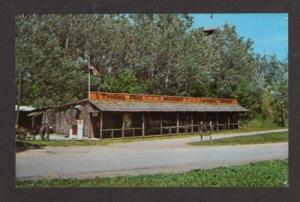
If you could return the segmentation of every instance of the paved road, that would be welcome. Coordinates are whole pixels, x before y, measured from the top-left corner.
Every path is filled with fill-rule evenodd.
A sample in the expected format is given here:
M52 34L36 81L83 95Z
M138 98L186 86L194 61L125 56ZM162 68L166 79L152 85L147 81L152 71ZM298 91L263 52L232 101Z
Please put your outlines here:
M254 161L277 159L286 159L288 156L288 143L280 143L249 145L227 146L207 146L197 147L186 144L195 141L199 141L199 137L184 138L159 140L153 140L115 144L106 146L59 147L46 147L45 149L31 150L17 154L16 159L16 175L18 179L34 179L46 177L50 178L63 177L61 178L74 177L114 176L121 175L132 175L149 174L171 172L181 172L195 169L216 167L248 163ZM234 136L253 135L267 133L265 132L255 132L239 134L223 135L215 135L213 139L225 138ZM288 130L277 130L271 132L282 132ZM209 139L206 136L204 140Z

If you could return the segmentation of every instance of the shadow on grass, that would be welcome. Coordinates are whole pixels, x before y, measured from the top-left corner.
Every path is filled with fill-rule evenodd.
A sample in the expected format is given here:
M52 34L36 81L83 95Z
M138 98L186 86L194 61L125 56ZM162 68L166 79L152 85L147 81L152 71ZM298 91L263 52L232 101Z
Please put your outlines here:
M39 144L39 145L26 142L22 141L16 141L16 152L21 152L31 149L41 149L47 145Z

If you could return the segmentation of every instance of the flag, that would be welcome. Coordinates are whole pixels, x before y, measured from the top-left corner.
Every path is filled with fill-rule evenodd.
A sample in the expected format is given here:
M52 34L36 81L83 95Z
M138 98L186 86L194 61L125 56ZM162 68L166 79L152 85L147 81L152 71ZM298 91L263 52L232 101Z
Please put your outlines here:
M89 71L95 76L100 76L100 72L97 70L98 69L93 66L94 65L89 64L88 67Z

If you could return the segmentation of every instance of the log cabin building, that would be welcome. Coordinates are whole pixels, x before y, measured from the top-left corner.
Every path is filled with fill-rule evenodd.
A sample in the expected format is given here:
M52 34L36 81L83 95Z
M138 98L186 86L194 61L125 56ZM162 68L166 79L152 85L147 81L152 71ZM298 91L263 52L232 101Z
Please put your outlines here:
M239 127L239 119L248 110L239 105L237 99L209 98L191 97L169 96L154 95L115 93L91 92L89 99L80 100L60 106L39 108L29 115L32 116L32 127L46 123L53 125L56 133L68 134L71 130L74 135L78 133L79 124L83 125L83 136L87 137L102 138L107 138L137 136L144 136L158 134L181 133L196 133L200 131L203 124L206 128L210 121L214 130L234 129Z
M29 118L28 117L29 114L32 113L33 110L35 110L35 108L31 106L23 106L25 105L21 106L21 104L18 108L18 105L15 105L15 109L16 115L16 117L19 110L19 116L17 121L16 119L16 125L18 125L20 127L30 129L31 127L31 122Z

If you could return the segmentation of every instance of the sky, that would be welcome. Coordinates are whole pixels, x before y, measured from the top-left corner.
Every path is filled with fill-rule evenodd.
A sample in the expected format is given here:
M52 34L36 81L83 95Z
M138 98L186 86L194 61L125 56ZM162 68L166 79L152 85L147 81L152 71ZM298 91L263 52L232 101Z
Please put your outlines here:
M261 54L272 55L276 55L280 59L286 59L288 55L288 13L269 13L265 14L261 13L249 14L216 14L212 13L212 19L210 14L192 14L194 20L193 27L200 27L208 28L215 27L222 27L226 23L236 26L237 33L245 38L250 38L254 42L253 47L255 52Z

